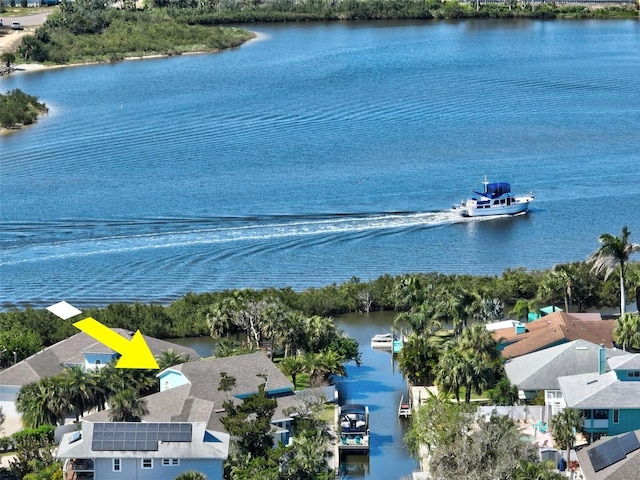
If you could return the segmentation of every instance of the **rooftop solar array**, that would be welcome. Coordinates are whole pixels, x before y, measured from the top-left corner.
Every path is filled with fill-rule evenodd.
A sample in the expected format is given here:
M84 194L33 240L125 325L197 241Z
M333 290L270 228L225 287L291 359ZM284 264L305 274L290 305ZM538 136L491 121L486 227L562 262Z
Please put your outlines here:
M612 438L587 452L595 473L625 458L626 455L640 448L640 443L634 431L618 437Z
M109 423L95 423L93 429L92 450L97 451L125 450L130 451L158 451L158 441L169 442L190 442L192 437L192 425L188 423L129 423L111 422Z
M640 443L635 433L633 432L628 432L622 436L618 437L623 449L626 455L640 448Z

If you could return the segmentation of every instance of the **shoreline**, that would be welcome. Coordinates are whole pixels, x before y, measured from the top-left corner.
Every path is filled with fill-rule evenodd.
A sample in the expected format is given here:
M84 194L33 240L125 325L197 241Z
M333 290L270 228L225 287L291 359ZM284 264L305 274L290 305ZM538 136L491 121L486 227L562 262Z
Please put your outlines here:
M114 62L104 61L99 61L79 63L49 65L38 63L19 63L11 65L11 72L0 77L0 82L3 77L8 77L13 74L38 72L62 68L85 66L109 64L113 64L126 61L132 61L154 59L163 58L167 58L184 55L200 55L220 53L223 50L217 49L212 50L206 50L202 51L186 52L178 54L153 54L149 55L125 57L122 59ZM262 41L268 38L268 35L254 31L249 31L255 36L236 47L230 48L239 48L252 42L258 41Z

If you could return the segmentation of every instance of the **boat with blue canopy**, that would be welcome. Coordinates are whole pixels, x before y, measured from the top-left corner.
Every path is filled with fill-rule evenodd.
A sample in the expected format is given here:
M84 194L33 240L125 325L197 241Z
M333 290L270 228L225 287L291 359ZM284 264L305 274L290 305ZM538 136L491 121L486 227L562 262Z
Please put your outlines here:
M520 196L516 196L511 193L511 187L509 183L505 182L488 182L486 175L483 182L484 188L482 192L473 191L478 197L472 197L462 201L459 205L454 205L454 209L459 211L461 215L466 217L489 216L514 215L527 212L529 205L535 198L531 193L527 195Z

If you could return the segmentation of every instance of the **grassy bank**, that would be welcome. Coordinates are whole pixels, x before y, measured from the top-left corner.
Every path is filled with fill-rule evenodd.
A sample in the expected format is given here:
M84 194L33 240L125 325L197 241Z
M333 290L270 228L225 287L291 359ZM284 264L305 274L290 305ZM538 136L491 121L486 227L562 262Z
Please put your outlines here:
M84 3L63 4L59 10L50 15L44 25L37 30L36 35L23 38L16 52L18 62L31 62L47 64L71 64L122 60L126 58L159 55L172 55L194 52L210 52L236 47L255 36L253 33L237 28L192 24L172 18L167 12L146 10L142 11L109 9Z

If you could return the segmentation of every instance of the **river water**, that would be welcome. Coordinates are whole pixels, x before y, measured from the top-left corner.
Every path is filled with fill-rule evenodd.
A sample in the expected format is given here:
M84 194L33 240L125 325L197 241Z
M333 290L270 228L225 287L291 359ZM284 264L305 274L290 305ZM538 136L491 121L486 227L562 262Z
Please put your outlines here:
M344 281L355 275L366 281L385 273L427 272L500 274L506 267L548 268L557 263L586 259L603 231L617 234L626 223L636 243L640 240L640 87L640 23L636 21L481 21L251 25L262 37L228 52L52 70L0 78L0 90L19 88L47 103L51 111L33 126L0 138L0 307L45 306L64 299L80 307L119 301L169 302L185 293L245 287L291 286L298 289ZM479 187L485 173L490 180L511 182L515 192L533 191L537 197L529 215L497 220L462 220L449 208Z
M397 369L397 365L391 352L372 349L370 345L371 337L378 333L389 333L392 326L395 314L391 312L377 312L366 315L358 314L342 315L336 318L336 325L358 341L362 355L362 364L358 367L353 362L347 365L347 377L337 379L336 386L339 392L340 404L356 403L368 405L370 413L370 436L371 448L369 456L363 455L350 455L342 458L340 469L345 480L359 478L398 480L402 478L409 478L411 473L419 467L404 447L403 439L409 421L397 418L397 410L402 396L407 394L407 383ZM210 356L216 342L210 337L191 338L169 339L173 342L193 348L203 357Z

